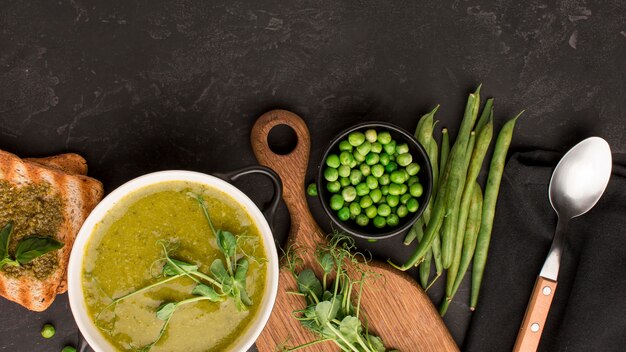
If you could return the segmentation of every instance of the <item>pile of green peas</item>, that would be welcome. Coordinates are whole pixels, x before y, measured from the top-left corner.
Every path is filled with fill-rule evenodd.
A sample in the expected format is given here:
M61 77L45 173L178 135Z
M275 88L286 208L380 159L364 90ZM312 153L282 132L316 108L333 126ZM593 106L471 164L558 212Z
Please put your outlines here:
M359 226L366 226L371 222L377 228L398 226L401 218L418 211L419 205L417 198L423 194L423 188L417 175L420 170L419 164L414 162L407 143L397 143L388 131L378 132L374 129L368 129L364 133L357 131L351 132L345 140L340 141L338 146L339 154L331 154L327 156L323 173L328 191L333 194L330 199L330 208L337 212L338 218L342 221L354 220Z

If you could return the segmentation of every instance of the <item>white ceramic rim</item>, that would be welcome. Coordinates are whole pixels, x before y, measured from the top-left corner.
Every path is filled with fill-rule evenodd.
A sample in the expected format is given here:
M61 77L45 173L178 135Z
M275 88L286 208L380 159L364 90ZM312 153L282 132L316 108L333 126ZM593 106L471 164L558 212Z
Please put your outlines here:
M106 339L88 316L83 291L81 276L83 269L83 262L86 246L93 233L94 228L111 209L121 200L133 192L147 186L170 181L188 181L216 188L224 192L241 204L254 221L260 231L268 260L266 283L264 295L254 320L248 328L246 333L238 338L230 351L247 351L254 343L262 331L270 316L277 295L279 271L278 257L271 229L259 208L241 191L229 183L216 177L198 172L177 170L150 173L131 180L116 189L103 199L94 209L87 218L79 231L72 250L68 266L68 293L71 310L77 324L82 334L91 347L97 352L108 352L117 349Z

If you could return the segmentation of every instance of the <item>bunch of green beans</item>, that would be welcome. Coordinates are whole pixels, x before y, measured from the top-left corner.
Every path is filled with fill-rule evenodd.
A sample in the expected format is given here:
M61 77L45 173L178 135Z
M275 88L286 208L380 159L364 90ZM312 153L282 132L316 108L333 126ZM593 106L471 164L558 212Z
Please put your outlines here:
M423 214L406 236L404 243L409 246L416 238L418 243L413 254L406 263L400 266L390 262L394 267L404 271L419 265L420 284L427 290L442 274L443 270L447 269L446 275L445 296L440 307L440 313L443 317L447 310L473 260L470 308L475 309L486 263L498 192L506 158L516 120L522 113L505 123L498 135L489 169L484 196L480 185L477 181L492 140L494 128L493 117L493 98L487 99L479 118L480 96L480 85L475 92L469 95L462 121L454 144L450 148L450 140L447 128L441 129L441 146L437 144L433 131L437 121L433 118L439 106L421 118L417 126L415 136L428 153L432 168L437 171L434 177L432 197ZM435 262L436 276L430 283L431 268L433 257Z

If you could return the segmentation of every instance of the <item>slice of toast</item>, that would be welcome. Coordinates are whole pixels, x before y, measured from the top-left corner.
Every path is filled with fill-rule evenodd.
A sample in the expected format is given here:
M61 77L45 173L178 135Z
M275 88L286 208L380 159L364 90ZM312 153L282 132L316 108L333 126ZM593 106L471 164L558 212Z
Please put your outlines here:
M73 153L66 153L42 158L25 158L26 161L31 161L51 168L55 168L68 174L75 175L86 175L88 171L87 162L81 155ZM59 294L65 293L67 290L67 271L66 271L60 284L58 287L57 292Z
M49 167L58 169L66 173L74 175L87 175L88 170L86 161L83 157L78 154L72 153L65 153L63 154L41 158L26 158L23 160L34 162Z
M54 271L42 279L38 279L34 274L26 274L15 277L7 274L0 268L0 295L10 300L18 303L31 310L38 311L43 311L53 302L66 274L67 265L74 240L82 224L89 213L101 199L103 195L103 186L98 180L81 175L72 175L62 171L59 165L63 165L57 158L54 164L58 166L49 166L33 161L23 160L13 154L0 150L0 180L8 182L12 186L17 188L27 186L47 183L55 192L61 200L62 218L57 233L53 236L64 244L63 248L50 253L56 254L57 265ZM4 205L0 203L0 208Z

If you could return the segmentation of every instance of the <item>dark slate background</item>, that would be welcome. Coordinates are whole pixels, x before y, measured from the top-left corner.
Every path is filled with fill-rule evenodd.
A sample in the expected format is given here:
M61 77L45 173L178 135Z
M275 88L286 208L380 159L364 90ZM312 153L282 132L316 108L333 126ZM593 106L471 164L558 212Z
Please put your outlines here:
M623 162L626 143L626 6L622 0L599 1L424 1L247 1L63 1L1 0L0 5L0 148L24 156L43 156L69 151L81 153L89 160L90 175L101 180L108 192L133 177L156 170L187 169L205 172L223 171L255 163L249 142L250 127L259 115L272 108L288 108L307 120L313 139L311 180L326 143L341 130L363 120L386 120L412 131L419 116L438 103L442 105L437 118L455 134L467 94L483 82L483 96L496 96L496 127L521 109L527 110L519 122L512 148L515 152L539 148L563 152L585 136L600 135L610 143L616 160ZM4 300L0 301L0 351L54 351L76 340L76 331L65 294L45 313L34 314ZM451 307L445 321L461 346L471 317L462 299ZM380 259L394 258L399 262L410 253L399 238L366 245ZM261 204L269 195L269 185L252 179L237 184ZM46 342L38 334L44 322L53 322L59 331L55 338ZM278 237L284 238L290 221L283 206L278 217ZM322 227L331 227L315 201L310 203ZM440 285L429 292L437 304L441 294ZM510 328L516 330L522 317L511 317Z

